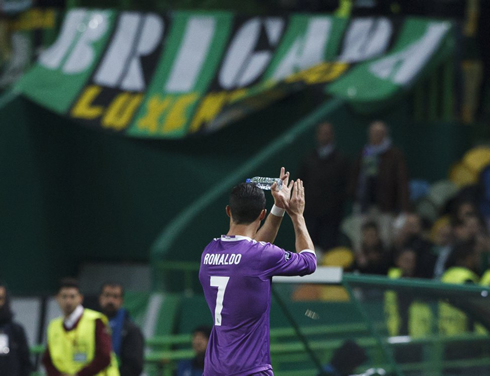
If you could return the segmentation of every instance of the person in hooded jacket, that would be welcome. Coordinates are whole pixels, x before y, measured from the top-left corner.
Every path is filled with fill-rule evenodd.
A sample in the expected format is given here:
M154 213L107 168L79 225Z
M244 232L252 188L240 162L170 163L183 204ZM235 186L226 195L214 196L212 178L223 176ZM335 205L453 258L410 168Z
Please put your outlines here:
M13 321L13 314L11 310L8 292L5 286L0 281L0 375L11 376L29 376L33 368L30 360L28 343L24 328L19 324Z

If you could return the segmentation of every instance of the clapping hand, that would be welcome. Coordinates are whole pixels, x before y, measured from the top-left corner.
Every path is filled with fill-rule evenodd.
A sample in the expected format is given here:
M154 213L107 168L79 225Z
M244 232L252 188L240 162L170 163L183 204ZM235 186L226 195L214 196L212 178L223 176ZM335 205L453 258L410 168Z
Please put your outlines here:
M303 182L299 179L294 182L292 180L293 186L293 191L289 203L287 212L291 217L297 215L302 216L304 211L305 205L305 192Z
M278 207L286 210L289 208L289 204L291 196L291 191L294 182L289 180L290 173L285 171L283 166L281 169L279 178L282 180L282 186L279 190L278 184L274 183L271 187L271 192L274 199L274 204Z

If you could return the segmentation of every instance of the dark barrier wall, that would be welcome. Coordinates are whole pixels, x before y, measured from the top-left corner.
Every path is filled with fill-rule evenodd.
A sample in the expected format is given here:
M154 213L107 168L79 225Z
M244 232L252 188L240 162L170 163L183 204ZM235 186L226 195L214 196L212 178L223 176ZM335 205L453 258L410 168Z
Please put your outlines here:
M125 262L149 260L149 249L160 232L176 215L219 181L261 150L314 107L314 101L303 94L284 101L235 125L211 135L176 141L145 141L96 132L71 123L18 97L0 110L0 251L0 275L16 293L53 291L59 278L68 275L75 275L82 261L110 261ZM469 142L469 129L452 124L410 124L410 108L408 104L378 115L390 122L395 143L402 146L410 157L409 166L412 177L434 180L445 177L450 164L461 156ZM225 231L227 224L224 208L227 199L224 195L196 218L164 259L198 261L202 248L209 240ZM347 108L342 108L329 118L336 124L339 146L353 159L365 141L367 119L351 114ZM293 174L301 158L313 145L313 129L257 170L256 175L276 175L281 164L287 166ZM290 223L286 221L278 239L278 245L291 248L293 244ZM174 283L181 287L181 280Z

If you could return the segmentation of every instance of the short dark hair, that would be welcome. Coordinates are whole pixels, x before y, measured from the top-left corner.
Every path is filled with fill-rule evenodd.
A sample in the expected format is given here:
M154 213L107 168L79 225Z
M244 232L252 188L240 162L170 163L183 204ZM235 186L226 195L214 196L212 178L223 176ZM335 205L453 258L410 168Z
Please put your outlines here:
M261 212L265 207L266 201L265 195L262 189L258 188L255 183L241 183L234 187L231 192L229 202L230 209L232 214L233 222L237 224L249 224L255 221L259 216Z
M111 281L107 281L102 284L100 290L99 295L101 295L106 287L115 287L120 288L121 292L121 296L124 297L124 292L125 294L124 288L121 283Z
M75 288L80 291L79 283L78 283L77 279L73 278L62 278L59 284L58 292L59 292L64 288Z
M210 327L206 325L202 325L202 326L197 327L192 331L192 335L194 335L198 333L202 333L207 339L209 339L211 332L211 327Z

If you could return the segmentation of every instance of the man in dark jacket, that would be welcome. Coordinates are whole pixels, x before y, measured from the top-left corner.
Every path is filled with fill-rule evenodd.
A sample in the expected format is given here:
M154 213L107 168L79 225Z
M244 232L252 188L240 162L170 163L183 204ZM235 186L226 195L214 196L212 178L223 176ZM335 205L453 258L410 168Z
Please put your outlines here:
M20 324L13 322L13 313L11 312L9 298L6 287L0 283L0 375L11 376L28 376L32 370L32 365L29 356L29 351L28 344L25 332L23 328Z
M405 213L409 211L409 197L408 174L404 156L402 152L392 144L386 124L381 121L375 121L370 126L368 136L368 144L364 147L353 172L353 176L349 189L351 195L354 199L354 209L359 227L368 219L376 221L380 228L382 240L389 248L392 244L394 216L402 212ZM356 245L356 250L359 250L360 243Z
M113 350L118 359L119 365L120 376L138 376L143 372L144 354L144 338L141 331L131 319L127 311L122 307L124 300L124 290L121 284L115 283L106 283L102 286L99 298L99 302L102 312L108 317L112 332L112 344Z
M334 128L331 123L325 122L318 125L316 133L317 148L305 158L300 167L298 176L308 188L305 192L305 196L307 204L305 210L305 219L314 244L326 250L330 249L338 245L340 223L342 218L346 196L346 186L348 174L348 164L346 158L336 149Z

